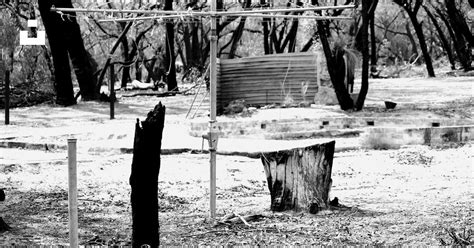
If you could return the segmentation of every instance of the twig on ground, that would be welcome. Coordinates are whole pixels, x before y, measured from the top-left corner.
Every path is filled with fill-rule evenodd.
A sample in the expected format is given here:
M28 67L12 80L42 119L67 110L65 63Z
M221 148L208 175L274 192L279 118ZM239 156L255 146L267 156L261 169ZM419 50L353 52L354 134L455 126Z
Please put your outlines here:
M236 213L234 213L243 223L249 227L251 227L251 225L240 215Z

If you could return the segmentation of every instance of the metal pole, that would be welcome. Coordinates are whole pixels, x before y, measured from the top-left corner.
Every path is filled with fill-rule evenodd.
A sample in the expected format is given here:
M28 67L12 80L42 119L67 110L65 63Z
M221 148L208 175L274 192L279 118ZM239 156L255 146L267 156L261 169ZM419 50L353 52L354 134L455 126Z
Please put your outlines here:
M114 119L115 105L115 96L114 79L114 63L110 64L110 83L109 87L110 95L109 93L110 107L110 118L111 120Z
M5 124L8 125L10 124L10 117L9 113L10 101L10 73L9 69L6 69L5 72L5 87L4 91L5 101Z
M354 18L350 17L328 16L310 16L308 15L304 16L300 15L296 15L262 14L240 14L227 14L222 16L244 16L249 18L253 17L260 18L262 17L267 18L286 18L301 19L324 20L350 20ZM186 17L186 15L177 15L178 16L156 16L140 17L126 18L106 19L102 19L97 21L101 23L104 22L127 22L131 21L150 20L180 18ZM193 15L187 15L187 16L191 17Z
M105 9L89 8L91 9L83 8L60 8L52 7L49 11L58 12L82 12L89 13L93 12L100 13L123 13L147 14L172 15L181 15L208 16L213 16L213 14L205 11L176 11L154 10L141 10L119 9ZM291 8L285 8L263 9L242 10L238 11L221 11L217 12L220 16L225 15L229 15L255 13L263 13L286 12L298 12L311 11L334 10L355 8L355 5L336 5L332 6L314 6L298 8L295 7ZM217 10L212 8L212 2L211 4L211 12L215 12Z
M217 35L216 31L217 27L216 2L218 0L211 0L211 19L210 42L210 108L209 137L210 165L210 215L213 220L216 215L216 157L217 141L218 137L216 122L216 101L217 67Z
M68 196L69 204L69 237L70 247L78 247L78 221L77 198L77 159L76 161L77 139L68 139L68 176L69 192Z

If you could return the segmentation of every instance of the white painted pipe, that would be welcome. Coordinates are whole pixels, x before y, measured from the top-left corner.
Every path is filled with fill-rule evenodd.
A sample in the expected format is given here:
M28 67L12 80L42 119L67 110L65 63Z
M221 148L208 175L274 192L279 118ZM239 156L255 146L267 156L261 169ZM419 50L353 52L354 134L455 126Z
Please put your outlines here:
M77 161L76 157L77 149L77 139L68 139L68 178L69 190L68 195L69 205L68 209L69 213L69 237L70 247L78 247L78 220L77 197Z

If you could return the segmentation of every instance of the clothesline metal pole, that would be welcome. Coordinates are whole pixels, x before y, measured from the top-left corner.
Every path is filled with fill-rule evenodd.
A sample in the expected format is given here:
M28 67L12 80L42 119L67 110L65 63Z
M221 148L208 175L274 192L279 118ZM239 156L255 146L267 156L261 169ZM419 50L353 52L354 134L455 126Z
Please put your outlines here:
M288 12L296 12L313 11L332 10L336 10L354 8L356 5L340 5L336 6L319 6L296 8L298 7L290 8L261 9L244 10L234 11L222 11L212 10L212 6L210 11L173 11L151 10L137 10L115 9L77 8L60 8L52 7L50 11L59 12L70 12L103 13L142 14L149 14L172 15L181 15L208 16L217 15L221 16L230 15L242 14L242 15L254 13L265 13Z
M259 17L270 18L286 18L290 19L292 18L301 19L324 20L345 20L352 19L352 17L343 17L337 16L339 17L327 16L315 16L293 15L285 15L263 14L233 14L228 16L244 16L249 18L254 17L261 18ZM98 20L99 23L106 22L119 22L138 21L149 20L164 19L162 20L169 19L179 19L185 17L190 17L193 15L172 15L170 16L156 16L138 17L122 18L110 19L106 19Z
M210 164L210 215L211 219L214 219L216 215L216 155L218 136L216 121L216 107L217 73L217 25L216 4L216 0L211 0L211 19L210 42L210 111L209 132L208 136L209 140Z

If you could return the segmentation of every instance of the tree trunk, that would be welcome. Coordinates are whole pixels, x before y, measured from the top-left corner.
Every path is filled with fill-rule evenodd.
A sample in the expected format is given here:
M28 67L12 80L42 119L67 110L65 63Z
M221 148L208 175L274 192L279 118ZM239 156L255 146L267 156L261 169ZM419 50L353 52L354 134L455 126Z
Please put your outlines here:
M405 29L407 33L407 36L411 44L412 55L413 58L411 59L414 59L419 56L418 55L417 45L415 40L411 32L410 22L406 21L405 25ZM413 56L414 54L415 56L414 58ZM413 61L409 61L410 63Z
M232 59L236 57L235 56L238 46L239 42L241 39L245 25L246 21L246 17L244 16L242 16L239 23L237 27L233 32L231 40L232 40L232 43L229 51L228 58L228 59ZM251 2L248 0L247 0L247 2Z
M461 54L458 54L462 63L464 70L467 71L472 70L471 63L472 63L471 50L474 46L474 37L469 28L465 20L455 5L455 1L451 0L447 0L445 1L448 17L449 17L449 21L456 37L458 49L461 51Z
M166 74L166 81L169 91L179 91L176 79L175 57L174 52L174 22L169 20L166 24L166 54L165 58ZM165 0L164 10L172 10L172 6L173 2L172 0Z
M271 54L270 47L270 33L269 26L270 18L263 18L262 24L263 28L263 34L264 52L266 54Z
M242 15L239 23L237 27L233 32L231 40L232 40L232 43L229 51L228 58L232 60L235 56L238 45L241 39L244 29L247 17L243 16ZM245 9L247 9L251 7L251 1L249 0L245 0L242 7Z
M359 21L360 20L356 20L355 27L353 27L357 30L354 32L355 34L353 45L352 47L360 51L362 50L362 34L360 28L358 27ZM368 18L372 20L373 20L375 15L375 11L378 5L379 1L380 0L372 0L369 9L367 10Z
M435 77L435 75L431 57L428 51L427 46L422 28L422 25L418 22L417 18L416 13L410 12L408 14L410 18L414 28L419 41L420 48L422 52L425 62L429 78L430 77Z
M443 21L446 26L447 29L452 41L454 44L454 48L455 50L460 63L463 68L469 68L470 64L469 57L469 52L468 54L465 50L464 51L465 47L463 44L462 38L460 42L459 43L458 38L453 29L450 22L443 12L440 8L434 8L437 13L439 18Z
M327 23L324 21L317 21L317 25L319 37L322 44L325 55L328 70L331 80L333 86L340 106L342 110L348 110L354 108L354 103L347 90L344 83L345 74L344 55L344 51L342 47L335 47L334 54L331 50L326 34Z
M292 25L289 30L287 35L282 45L282 50L284 50L286 46L288 46L287 51L288 53L292 53L295 52L296 44L297 33L299 24L299 20L298 18L294 18L292 21Z
M261 159L266 175L271 198L271 211L278 211L293 210L298 211L307 211L313 214L328 207L329 197L329 193L332 182L331 175L333 158L335 145L335 140L327 143L313 145L307 147L275 152L271 152L262 154Z
M458 32L464 36L466 40L470 45L470 46L474 46L474 36L471 31L464 17L456 6L456 4L454 0L445 0L446 7L448 15L449 18L456 33L457 32Z
M70 57L79 85L83 100L96 100L99 96L99 92L94 75L93 67L85 49L80 29L73 12L64 21L59 14L49 11L53 4L57 7L73 8L71 1L53 1L39 0L38 2L41 15L50 46L53 59L53 63L55 68L55 82L54 84L57 96L56 102L61 105L67 106L75 103L73 88L70 72L69 57Z
M122 56L125 64L130 62L131 55L129 54L129 50L128 39L126 36L121 40L122 48ZM130 67L126 65L122 66L122 70L121 87L125 89L130 78ZM120 25L123 33L123 31L125 27L125 23L121 21Z
M370 51L371 65L371 71L372 73L376 73L377 71L377 49L376 44L375 25L375 20L374 15L373 15L369 17L370 21L370 28L371 42L370 40L371 47Z
M50 11L53 2L45 0L38 0L40 14L44 25L53 59L54 71L54 87L56 94L56 103L63 106L68 106L76 104L71 77L71 70L69 60L67 45L63 40L63 31L62 27L64 24L59 15ZM58 4L65 3L61 1ZM65 6L56 6L60 8Z
M154 110L149 112L145 121L141 122L141 127L138 119L137 121L135 131L134 146L130 180L131 190L132 222L132 247L141 247L146 244L152 247L159 247L159 230L158 207L158 179L160 168L160 160L162 133L164 125L165 113L165 107L160 103L155 106Z
M427 6L423 6L425 10L425 11L432 22L437 32L442 43L442 45L447 55L451 65L451 69L455 71L455 62L454 58L450 44L447 39L437 20L428 8Z
M118 38L115 42L110 51L108 55L113 55L115 51L121 43L122 38L123 39L126 39L126 35L130 28L134 22L129 22L124 29ZM108 57L102 69L101 70L98 80L97 85L100 89L100 87L107 71L107 69L110 64L112 59L111 56L108 56Z
M368 90L369 84L368 80L369 74L369 59L368 36L368 24L369 20L368 11L368 1L362 1L362 25L361 29L362 37L362 54L363 58L362 69L362 73L361 88L356 104L356 108L358 111L362 110Z
M143 52L139 52L138 59L137 63L135 63L135 79L141 82L142 82L142 70L141 66L145 63L143 62L145 58Z
M182 60L185 65L185 71L193 66L193 55L196 52L192 50L191 45L191 35L190 30L192 30L192 26L194 26L194 23L190 23L188 24L184 23L183 25L182 23L182 29L183 35L182 33L184 48L184 52L182 52L183 55L181 56Z
M203 66L202 63L201 54L202 46L202 42L199 41L199 29L201 24L199 23L192 23L191 35L192 39L192 58L192 63L194 67L198 67Z

